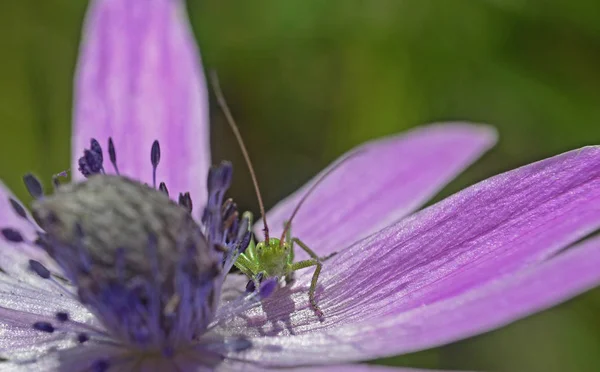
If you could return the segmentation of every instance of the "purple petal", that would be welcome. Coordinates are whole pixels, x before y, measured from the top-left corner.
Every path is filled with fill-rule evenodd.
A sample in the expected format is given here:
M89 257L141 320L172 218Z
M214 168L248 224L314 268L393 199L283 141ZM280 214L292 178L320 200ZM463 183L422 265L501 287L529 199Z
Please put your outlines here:
M371 371L378 372L393 372L391 371L400 372L436 372L432 370L415 369L409 368L398 368L382 366L378 365L362 364L355 364L353 365L329 365L314 367L295 368L291 369L285 369L286 371L299 372L308 372L331 371L338 371L342 372L346 371L351 372L367 372Z
M4 324L19 325L27 326L33 323L32 319L36 319L40 321L49 319L53 322L56 312L69 312L69 318L74 322L85 322L91 319L90 313L79 302L62 292L32 286L21 281L4 275L0 275L0 310L1 315L0 318L0 323ZM7 313L12 311L13 316Z
M72 344L67 348L63 345L54 345L61 351L48 353L43 350L33 353L30 358L34 363L17 363L5 362L0 364L0 371L22 372L28 372L69 371L100 371L103 369L96 369L91 366L94 362L108 358L115 357L120 357L121 360L129 360L123 357L123 348L118 348L114 346L97 344L81 346ZM116 370L127 371L140 370L147 371L144 369L137 369L132 366L135 362L130 362L125 365L121 364L119 369L112 368L108 371Z
M243 295L245 292L245 287L249 280L246 275L238 274L228 274L225 278L221 289L220 302L219 308L223 306L227 303L236 299Z
M436 372L432 370L428 370L407 368L397 368L378 365L362 364L353 364L351 365L327 365L310 367L288 368L277 369L269 368L268 371L277 371L302 372L338 371L342 372L346 371L351 372L431 372ZM219 366L218 370L228 371L233 370L237 370L249 372L260 371L265 371L265 367L257 366L241 361L226 361L224 364Z
M3 367L7 367L6 371L43 371L58 370L65 371L78 370L96 360L103 358L109 359L114 358L124 362L115 364L117 370L132 370L148 372L160 372L173 370L174 363L176 363L178 371L187 372L203 372L214 369L208 369L199 362L197 355L180 355L173 359L148 357L140 363L137 359L124 357L121 351L112 346L92 345L87 345L83 347L76 347L61 351L60 354L49 355L39 360L33 365L28 365L27 368L22 368L18 365L7 363L0 364L0 371L4 371ZM365 372L436 372L432 370L387 367L383 366L363 364L355 364L353 365L342 365L276 369L268 369L274 371L305 372L334 371ZM226 360L213 370L218 371L240 371L251 372L264 371L265 368L252 363Z
M91 3L85 26L75 85L74 131L73 142L73 169L77 169L77 160L90 144L90 138L96 138L104 149L104 170L112 172L108 154L108 137L112 136L115 144L118 167L121 173L152 185L151 147L154 140L159 140L162 148L161 161L158 166L157 182L164 181L173 196L189 190L196 202L202 205L205 199L205 179L210 159L207 94L197 49L186 17L184 3L179 0L96 0Z
M231 321L226 333L243 333L259 346L249 352L263 363L292 366L296 363L343 362L368 359L429 348L490 330L572 297L600 283L600 238L595 238L570 251L556 255L562 249L600 228L600 147L587 147L526 166L481 182L376 234L357 243L325 263L317 291L317 300L325 314L325 322L320 322L308 307L307 290L312 270L307 270L298 277L296 286L284 288L244 315L244 320Z
M32 246L29 242L33 241L36 237L37 226L29 214L24 208L23 204L19 202L11 192L0 181L0 229L6 228L16 231L25 238L26 242L16 243L8 241L4 236L0 235L0 268L5 272L17 278L23 279L30 282L39 281L36 277L32 276L27 272L28 260L33 259L41 262L52 270L56 270L56 266L48 255L40 248ZM22 216L25 212L25 218Z
M23 205L1 181L0 183L0 228L9 227L18 230L27 238L31 238L35 236L35 229L33 224L28 221L33 221L25 209ZM25 212L25 218L21 215Z
M411 213L438 192L442 187L493 145L496 140L496 133L491 127L461 123L447 123L421 127L401 135L382 139L368 143L352 151L357 153L327 177L307 200L298 213L292 224L292 234L299 238L321 256L337 251ZM284 221L288 219L297 203L315 181L328 170L326 169L307 184L268 212L268 221L274 237L281 233ZM297 249L297 259L307 258L306 253ZM262 224L258 220L255 231L262 231Z
M506 276L475 290L450 299L432 304L424 304L420 307L403 313L371 320L365 324L347 325L329 330L325 329L295 337L265 338L254 339L255 349L250 353L260 353L261 363L279 365L288 363L292 365L300 359L308 364L335 360L347 362L416 351L442 345L508 324L515 320L560 303L578 294L597 286L600 281L600 237L580 245L556 258L524 270L514 275ZM276 346L281 346L281 351L269 354L268 350L276 350Z
M0 327L2 331L0 335L0 354L11 359L20 360L27 360L38 357L46 352L51 348L64 348L72 345L74 340L62 331L67 330L74 333L87 330L79 324L83 322L88 323L93 321L92 316L80 303L52 287L48 289L27 285L23 280L12 278L4 274L0 274ZM51 324L56 324L56 316L57 312L67 312L70 320L69 322L61 324L61 331L51 333L41 332L33 328L33 324L37 322L47 322Z

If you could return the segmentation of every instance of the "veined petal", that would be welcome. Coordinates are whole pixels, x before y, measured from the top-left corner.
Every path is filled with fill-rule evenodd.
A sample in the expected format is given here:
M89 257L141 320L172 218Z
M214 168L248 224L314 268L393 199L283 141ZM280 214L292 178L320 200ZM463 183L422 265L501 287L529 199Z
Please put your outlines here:
M378 372L436 372L432 370L415 369L411 368L397 368L377 365L363 364L354 364L352 365L329 365L313 367L295 368L291 369L292 372L308 372L331 371L338 371L342 372L346 371L351 372L370 372L368 371ZM285 369L286 371L289 369Z
M357 324L311 332L299 336L272 338L258 338L254 340L255 346L251 353L260 353L261 362L276 365L292 364L300 360L310 363L360 360L416 351L442 345L500 327L521 318L555 305L600 284L600 238L595 238L571 249L555 258L524 270L514 275L505 276L476 290L430 305L425 304L410 311L380 318L364 324ZM268 353L268 350L276 350L277 345L282 348L276 353Z
M82 323L93 324L94 320L91 314L77 301L51 287L52 290L30 286L21 280L10 277L4 274L0 274L0 355L14 360L27 360L41 356L52 348L61 348L72 346L75 340L64 333L64 331L87 331L86 327L81 325ZM47 333L34 329L33 325L37 322L57 323L55 315L59 312L67 312L70 320L60 325L61 332Z
M286 368L279 369L275 368L266 369L265 367L240 361L226 361L218 370L226 371L237 370L248 372L261 371L278 371L301 372L327 372L331 371L350 372L436 372L433 370L429 370L406 368L397 368L378 365L366 364L331 365L314 366L310 367Z
M600 147L595 146L569 152L496 176L464 190L357 243L325 263L317 291L317 300L325 315L325 321L320 323L308 307L307 290L311 269L299 276L297 286L278 291L264 301L262 307L247 312L242 320L232 321L226 332L245 332L256 344L263 345L247 352L263 363L270 360L273 365L292 365L300 360L306 363L336 363L368 359L428 348L487 331L568 299L600 283L600 238L592 239L569 251L557 254L561 250L600 228Z
M84 348L68 350L60 355L62 360L59 361L58 354L48 356L31 365L20 365L8 362L0 363L0 372L5 371L9 372L52 371L56 370L63 371L71 371L99 358L105 358L114 351L106 348L93 346ZM153 359L141 364L134 364L127 370L149 372L161 372L173 369L175 361L178 371L193 372L226 371L237 371L252 372L265 371L266 368L240 361L225 361L214 369L201 366L191 358L175 358L174 360L162 359L164 360ZM397 368L365 364L323 366L277 369L270 368L269 371L308 372L333 371L364 372L434 372L436 371L407 368Z
M227 303L236 299L243 295L245 291L246 285L250 279L246 275L240 274L231 273L226 276L221 289L220 303L219 307L223 306Z
M344 248L354 242L369 235L411 213L438 192L443 186L495 144L497 134L491 127L461 123L446 123L420 127L403 134L370 142L355 149L340 158L351 157L325 178L300 209L292 224L292 234L299 238L320 255L326 255ZM267 215L273 235L277 236L281 233L284 221L288 219L299 200L315 182L337 162L315 177L300 189L274 207ZM297 248L296 253L298 259L308 258L306 253ZM255 230L262 237L262 225L258 220Z
M150 159L150 149L155 139L160 141L162 152L157 172L157 182L164 181L173 196L189 190L196 204L203 205L206 198L205 181L210 159L207 94L197 49L186 18L184 3L179 0L96 0L91 2L84 30L75 84L73 155L73 170L78 169L77 160L90 145L90 138L95 137L104 148L104 167L108 173L113 171L107 152L107 138L112 135L116 150L118 168L121 173L152 185L152 165Z
M2 274L0 277L0 309L5 309L0 311L3 315L0 318L0 324L22 325L33 324L33 322L29 323L30 316L53 318L57 312L69 312L71 320L83 322L92 319L91 314L77 301L64 293L31 286L21 281ZM19 323L18 312L23 314L22 319L24 319L23 323ZM14 316L9 316L10 311L14 311Z

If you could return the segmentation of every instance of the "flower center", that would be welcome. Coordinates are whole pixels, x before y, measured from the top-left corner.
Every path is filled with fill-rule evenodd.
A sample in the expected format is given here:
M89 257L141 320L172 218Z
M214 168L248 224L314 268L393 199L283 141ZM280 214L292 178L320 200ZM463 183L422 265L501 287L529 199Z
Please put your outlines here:
M84 182L62 186L54 194L35 201L32 208L35 219L46 233L40 236L40 243L61 267L69 280L77 287L80 300L94 311L108 329L130 344L153 348L166 344L174 337L189 341L206 329L216 306L215 280L221 273L222 252L210 245L204 234L185 208L175 203L159 191L124 177L108 175L94 175ZM182 304L194 305L192 313L183 325L179 315Z
M44 195L40 182L30 175L24 177L26 186L35 200L32 206L33 217L43 230L37 232L38 239L31 243L44 249L62 269L62 275L76 287L76 296L102 323L107 332L90 327L90 332L79 332L76 339L83 344L95 338L114 345L124 345L145 355L173 356L179 350L186 350L208 343L202 337L214 318L224 277L250 240L249 221L243 217L240 221L235 203L223 197L231 182L232 168L227 162L211 169L208 176L208 200L198 224L192 216L192 199L189 193L179 194L179 204L169 198L166 184L162 183L156 188L156 169L160 160L160 146L155 140L151 152L155 187L148 186L118 174L115 148L109 138L109 157L117 175L107 175L104 170L102 147L92 138L90 147L79 161L79 169L87 179L81 183L61 184L55 181L56 191L51 195ZM68 312L56 313L56 324L41 320L32 326L42 332L53 333L61 328L61 324L70 321ZM30 269L41 278L50 280L61 286L50 271L38 261L29 260ZM25 242L23 235L15 229L5 227L1 232L8 241ZM25 209L17 202L11 199L12 208L21 218L28 219ZM235 339L235 347L250 347L249 341ZM98 368L110 365L108 360L97 360Z

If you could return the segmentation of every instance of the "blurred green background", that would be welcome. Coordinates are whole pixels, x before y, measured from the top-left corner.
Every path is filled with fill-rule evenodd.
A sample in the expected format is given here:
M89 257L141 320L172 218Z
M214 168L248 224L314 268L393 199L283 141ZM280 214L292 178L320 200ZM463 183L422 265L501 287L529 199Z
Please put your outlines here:
M596 0L563 1L499 0L259 0L251 1L195 0L187 3L206 66L218 69L227 98L233 108L255 164L268 207L295 189L338 155L365 140L404 130L423 123L442 120L467 120L495 124L501 135L498 146L448 187L438 199L497 172L588 144L600 144L600 3ZM0 3L0 177L19 197L28 200L20 181L22 173L33 171L44 178L69 167L72 81L86 1L71 0L19 0ZM387 364L434 368L522 371L597 371L600 367L600 290L596 290L558 307L487 334L434 350L378 361ZM256 209L256 202L236 143L215 108L212 133L214 159L231 159L238 168L232 193L244 208Z

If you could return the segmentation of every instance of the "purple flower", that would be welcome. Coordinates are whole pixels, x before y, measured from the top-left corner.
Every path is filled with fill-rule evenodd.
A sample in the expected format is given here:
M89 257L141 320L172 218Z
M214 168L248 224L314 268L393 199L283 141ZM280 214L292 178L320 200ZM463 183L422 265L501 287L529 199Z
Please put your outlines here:
M246 279L236 275L224 276L237 251L247 243L243 219L224 223L235 208L222 199L232 174L227 164L209 171L207 95L194 41L187 25L182 2L175 0L93 0L87 19L76 81L72 167L90 178L83 182L61 186L47 197L34 177L24 179L34 201L35 222L4 186L0 191L1 230L4 240L0 255L0 355L8 359L0 370L82 370L201 371L213 367L223 370L261 370L267 367L305 367L309 369L378 370L384 367L344 364L430 348L494 329L570 298L600 283L600 237L586 238L600 227L600 147L586 147L516 169L472 186L439 203L410 215L495 142L495 132L488 127L457 123L438 124L368 143L320 185L297 215L291 230L321 256L340 252L324 264L317 290L317 302L326 315L321 322L308 305L307 292L312 270L299 271L294 284L279 289L259 304L256 294L243 295ZM281 233L283 222L314 180L267 213L273 234ZM180 208L146 183L180 198ZM129 176L141 183L103 173ZM103 211L128 214L103 216Z

